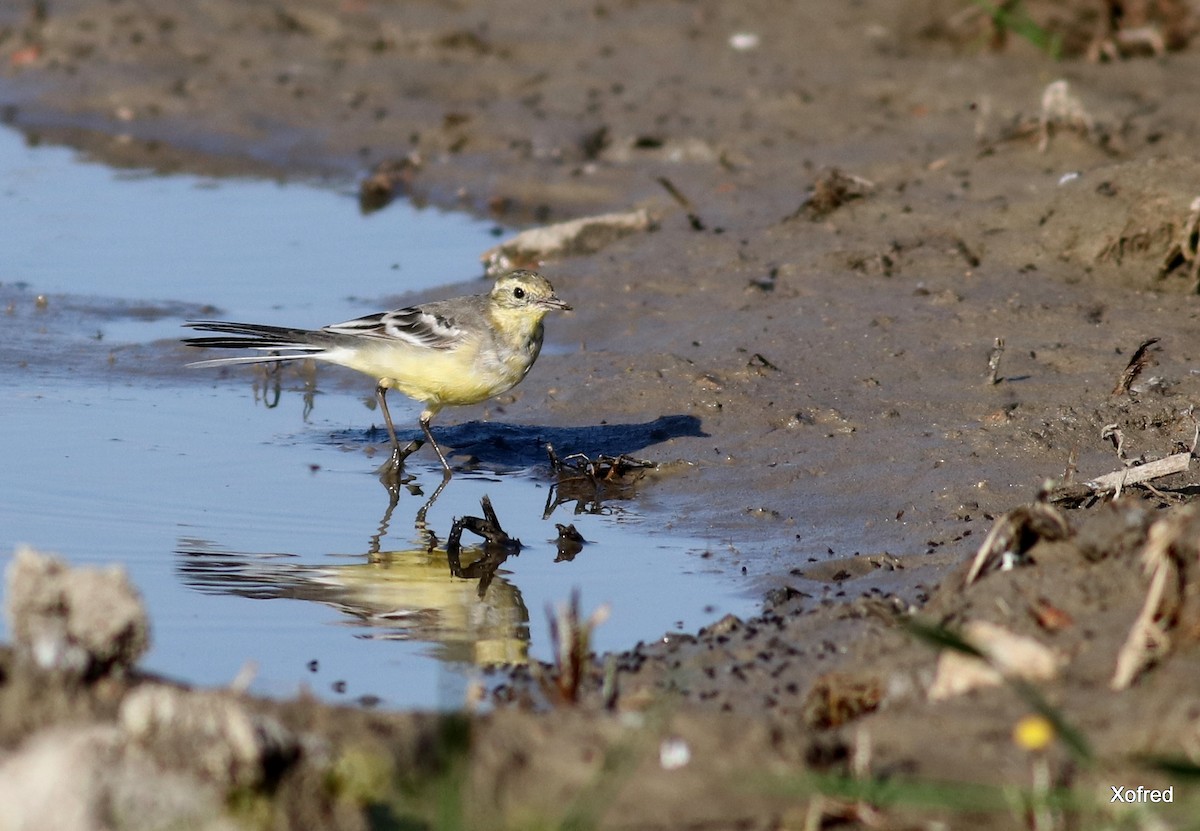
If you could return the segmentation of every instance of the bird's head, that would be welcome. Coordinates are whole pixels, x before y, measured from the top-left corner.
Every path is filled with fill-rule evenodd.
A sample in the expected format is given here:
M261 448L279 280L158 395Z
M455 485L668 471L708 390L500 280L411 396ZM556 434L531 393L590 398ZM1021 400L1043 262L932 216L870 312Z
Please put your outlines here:
M527 270L515 270L497 279L490 296L495 306L506 311L540 311L539 318L546 312L554 310L569 311L573 308L557 297L550 282L538 273Z

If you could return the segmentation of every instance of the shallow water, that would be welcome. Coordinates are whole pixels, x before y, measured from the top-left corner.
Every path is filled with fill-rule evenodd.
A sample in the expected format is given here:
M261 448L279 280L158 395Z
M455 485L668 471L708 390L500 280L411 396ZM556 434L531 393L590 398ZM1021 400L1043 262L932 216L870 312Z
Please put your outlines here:
M28 148L17 133L0 131L0 220L7 232L0 264L0 446L5 447L0 483L0 558L24 541L78 564L124 563L150 607L154 640L145 668L206 686L228 683L249 665L255 692L285 696L305 687L330 700L379 700L387 706L457 707L480 665L551 657L546 608L580 589L584 612L608 603L612 615L595 633L599 649L625 648L673 629L693 629L727 612L749 614L756 605L702 556L717 543L661 531L662 518L641 514L638 498L608 500L577 516L571 502L544 516L552 480L541 445L566 433L537 425L480 424L478 411L447 414L446 442L479 460L454 478L418 526L417 513L442 480L436 459L426 451L413 457L396 505L374 471L384 458L369 383L324 370L314 379L290 370L275 378L248 371L182 370L181 320L199 315L314 326L384 308L400 293L476 276L479 253L495 241L491 224L399 203L371 216L360 215L353 193L328 186L119 172L81 161L64 148ZM456 517L479 514L483 496L490 497L505 531L525 544L519 555L471 567L483 550L467 532L456 578L443 547ZM613 431L614 450L635 454L655 437L696 429L684 420ZM571 559L559 555L555 523L573 523L588 543ZM414 423L418 408L395 395L396 422ZM442 544L430 551L427 528Z

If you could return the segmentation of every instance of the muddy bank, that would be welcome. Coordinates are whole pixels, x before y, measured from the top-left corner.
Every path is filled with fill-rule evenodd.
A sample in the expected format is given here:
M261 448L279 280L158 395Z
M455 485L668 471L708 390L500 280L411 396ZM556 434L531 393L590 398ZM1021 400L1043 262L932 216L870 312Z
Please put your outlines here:
M791 828L842 822L865 827L925 827L936 821L982 828L1020 828L1035 811L1054 826L1111 827L1146 816L1144 808L1110 804L1111 787L1171 789L1172 802L1154 807L1154 822L1180 828L1196 809L1192 758L1196 703L1190 692L1198 626L1194 581L1196 510L1130 499L1081 514L1056 514L1060 525L1029 526L1012 570L987 569L969 586L965 562L936 588L920 588L909 598L876 592L844 597L864 564L846 563L828 578L839 590L823 600L786 587L772 594L760 618L720 620L702 630L586 662L578 683L563 684L567 665L541 665L508 676L491 713L436 716L330 707L310 699L277 702L250 698L236 689L193 690L140 673L132 663L149 630L144 614L119 573L69 571L27 550L9 567L5 595L14 644L0 652L0 767L6 828L314 827L341 828L441 827L514 828L566 825L623 828ZM121 611L102 632L81 625L113 609L108 595L94 591L106 581L122 587ZM1165 592L1148 593L1143 575L1148 561L1163 568ZM960 651L955 642L982 651L982 661Z
M228 3L102 6L68 1L4 11L0 40L5 120L36 136L77 142L115 162L171 169L359 177L381 160L408 159L403 187L411 197L530 224L647 207L657 228L542 267L576 308L569 332L505 407L505 420L577 427L688 417L701 426L639 454L676 465L643 495L672 506L680 524L728 541L718 563L777 599L762 621L717 623L711 631L616 657L620 710L667 709L694 746L730 734L720 757L693 751L681 782L661 760L600 795L642 807L605 816L613 825L642 826L692 825L765 827L797 825L816 802L808 791L721 814L725 770L825 771L875 781L903 776L1032 786L1039 758L1058 785L1106 822L1105 785L1161 782L1132 752L1189 758L1196 700L1188 683L1190 571L1178 565L1175 648L1127 691L1109 690L1110 672L1149 585L1138 564L1152 527L1193 495L1189 473L1141 490L1144 505L1112 511L1135 530L1118 534L1096 505L1074 507L1060 539L1017 541L1034 563L961 588L963 570L998 516L1030 501L1048 476L1083 480L1192 447L1197 386L1195 263L1197 53L1184 39L1163 36L1176 51L1144 57L1074 4L1080 20L1058 21L1076 53L1118 56L1107 63L1049 59L1026 39L1010 35L999 52L980 47L995 31L957 5L642 3L558 6L520 0L485 6ZM536 719L504 710L472 732L474 772L498 823L519 825L555 773L573 795L607 767L624 722L595 710L600 678L579 708ZM1088 754L1060 740L1042 757L1012 739L1014 724L1036 704L1004 684L930 703L938 654L898 621L915 613L954 632L979 619L1050 646L1056 673L1037 682L1049 707L1087 738ZM1122 384L1131 355L1151 337L1153 363ZM811 715L820 696L850 703L838 719ZM1020 827L1025 814L1007 809L988 815L998 827ZM517 678L510 698L529 695ZM845 808L853 822L875 816Z
M681 415L700 417L706 436L670 442L653 456L692 465L664 491L687 504L686 522L727 536L764 588L794 560L886 551L901 555L952 544L984 514L1000 512L1064 469L1072 449L1089 474L1111 463L1093 425L1063 417L1109 387L1127 352L1148 336L1161 336L1172 394L1187 396L1192 313L1186 263L1162 282L1155 277L1173 238L1184 232L1196 173L1187 154L1194 91L1173 81L1188 76L1192 53L1115 64L1049 63L1018 37L1000 53L965 52L925 32L931 20L904 6L865 3L839 10L671 5L544 9L519 2L492 9L289 6L213 4L144 11L63 2L40 18L10 12L3 42L7 120L40 135L71 134L102 155L153 166L255 165L298 173L358 176L383 159L409 158L420 164L407 187L413 196L528 223L645 206L662 218L656 232L624 238L595 255L547 263L546 269L579 310L562 341L576 347L569 360L545 360L507 410L513 419L544 417L569 425ZM1085 132L1059 113L1045 150L1038 149L1043 91L1062 76L1093 126ZM845 204L822 214L804 210L809 195L835 166L863 183ZM988 354L996 338L1004 338L1003 384L988 384ZM720 512L708 510L711 491L728 495ZM738 33L756 35L752 49L732 45ZM1040 441L1046 424L1073 432Z

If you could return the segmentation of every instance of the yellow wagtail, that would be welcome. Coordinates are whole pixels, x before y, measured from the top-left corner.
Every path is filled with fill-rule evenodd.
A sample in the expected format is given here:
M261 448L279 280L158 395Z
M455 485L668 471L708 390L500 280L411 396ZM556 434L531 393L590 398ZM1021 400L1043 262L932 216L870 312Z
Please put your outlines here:
M417 438L401 451L386 402L387 390L394 388L425 405L418 423L436 452L447 477L452 470L430 431L430 421L443 407L476 404L508 391L524 378L539 355L543 340L545 313L572 308L557 297L550 282L535 272L519 269L499 278L489 294L458 297L371 315L314 330L218 321L189 321L183 325L199 331L222 333L215 337L186 338L182 342L194 347L256 349L271 353L197 361L188 366L218 366L234 364L279 362L309 358L341 365L377 378L376 393L393 448L392 463L396 468L424 443Z

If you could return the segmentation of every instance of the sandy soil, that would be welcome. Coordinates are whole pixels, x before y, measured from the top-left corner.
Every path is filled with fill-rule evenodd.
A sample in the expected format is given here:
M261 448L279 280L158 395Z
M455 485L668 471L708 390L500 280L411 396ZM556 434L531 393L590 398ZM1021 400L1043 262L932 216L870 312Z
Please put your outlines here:
M0 100L6 120L44 139L72 142L109 161L174 169L359 177L380 161L409 159L408 196L532 225L645 206L658 217L657 230L541 266L577 309L567 337L577 347L544 357L505 414L573 427L692 415L706 434L670 436L639 454L672 465L645 493L674 507L680 523L729 540L722 566L745 571L770 598L761 620L720 622L704 632L614 656L617 716L602 702L600 659L578 705L535 715L518 706L537 698L536 683L514 677L502 696L516 705L470 722L471 824L519 827L568 815L615 827L799 827L826 814L877 828L966 816L971 802L919 807L874 794L857 801L813 773L861 782L942 780L1031 787L1039 769L1074 800L1045 821L1118 822L1108 787L1170 784L1140 756L1192 757L1200 725L1189 663L1196 655L1188 502L1193 477L1185 473L1138 488L1116 509L1078 497L1060 503L1061 518L1020 526L1009 548L1028 552L1025 565L963 586L966 565L998 517L1034 500L1046 478L1090 478L1192 447L1197 394L1195 215L1200 55L1186 45L1195 21L1185 3L1128 4L1121 29L1107 29L1090 2L1021 5L1062 38L1067 57L1056 63L1021 36L1000 36L972 3L493 2L111 2L60 1L0 9ZM911 616L958 633L987 620L1050 648L1056 666L1035 699L1019 685L999 685L932 702L940 655L903 623ZM335 712L301 703L278 705L289 728L349 753L389 784L417 776L406 750L454 733L444 723ZM346 827L397 818L388 788L295 801L296 788L337 766L299 739L281 774L236 785L251 818ZM1156 666L1124 692L1109 689L1117 657L1148 591L1142 549L1165 534L1167 602L1156 616ZM1090 752L1063 740L1034 753L1012 738L1015 723L1038 706L1082 732ZM113 711L88 697L124 694L71 688L45 718L84 710L101 726ZM2 709L4 748L30 747L38 719ZM1041 820L1009 804L969 821L1014 828ZM1124 386L1121 377L1139 344L1156 337L1151 364ZM691 762L676 771L660 753L669 737L689 743Z

